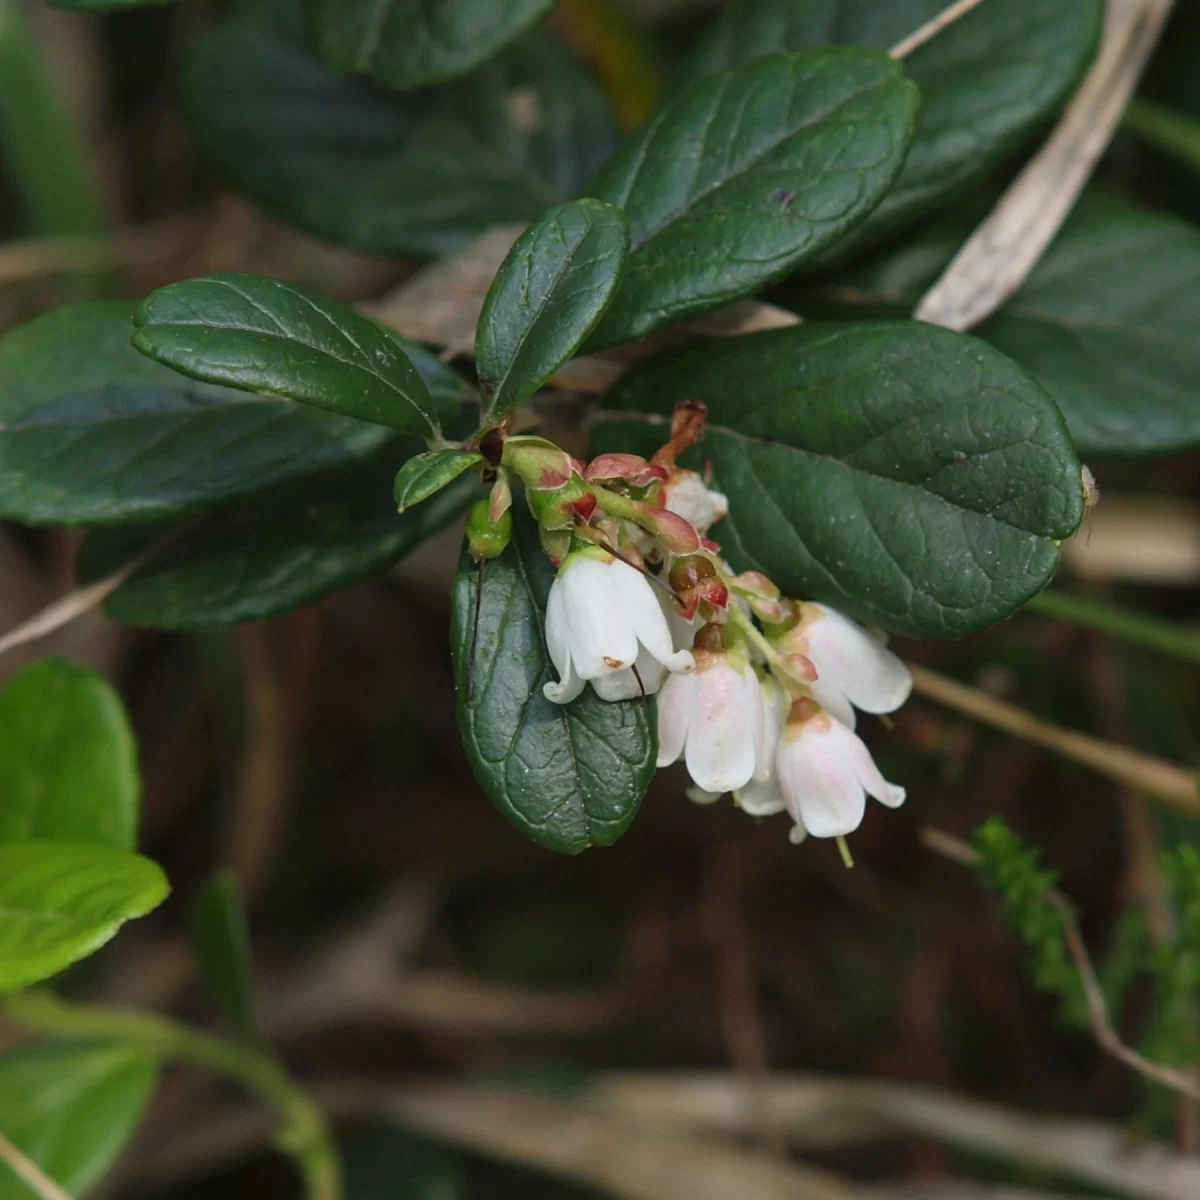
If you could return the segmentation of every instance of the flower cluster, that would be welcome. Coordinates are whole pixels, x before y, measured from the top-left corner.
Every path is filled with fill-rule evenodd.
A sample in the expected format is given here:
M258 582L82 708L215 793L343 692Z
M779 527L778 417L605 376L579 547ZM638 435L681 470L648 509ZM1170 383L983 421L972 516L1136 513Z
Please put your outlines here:
M868 794L892 808L904 802L905 791L884 778L856 731L856 709L880 715L901 707L911 691L911 676L902 661L877 637L829 606L787 598L762 572L733 573L708 531L728 515L728 502L696 472L677 466L677 457L703 435L705 409L699 402L685 402L676 408L670 440L651 460L627 454L605 454L585 465L539 437L507 437L500 453L494 488L468 532L478 557L499 553L508 533L497 536L511 503L511 476L522 478L545 550L559 568L546 608L546 643L559 680L545 684L545 697L558 704L574 700L588 684L606 701L658 694L659 767L682 759L692 780L691 798L708 803L730 792L741 809L757 818L786 811L793 821L792 838L845 836L862 822Z

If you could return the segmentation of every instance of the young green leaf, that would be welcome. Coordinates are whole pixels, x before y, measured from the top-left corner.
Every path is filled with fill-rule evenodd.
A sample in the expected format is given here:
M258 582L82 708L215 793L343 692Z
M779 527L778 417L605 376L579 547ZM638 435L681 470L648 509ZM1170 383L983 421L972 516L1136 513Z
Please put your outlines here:
M1101 191L1088 191L1023 286L977 333L1030 371L1056 400L1080 451L1115 456L1162 454L1200 445L1200 362L1193 350L1200 336L1200 229L1177 218L1149 210ZM844 276L831 294L837 313L867 310L901 312L911 308L948 262L971 227L968 222L950 218Z
M918 322L852 325L817 324L741 337L650 363L619 382L607 400L612 413L594 429L601 450L650 450L664 439L663 416L678 399L701 398L710 408L707 434L694 456L697 465L711 459L717 488L729 496L731 513L712 533L736 567L763 570L790 595L819 600L894 631L920 637L955 637L1004 619L1047 584L1059 560L1057 541L1075 530L1084 512L1079 463L1060 414L1049 396L1011 361L978 340Z
M851 241L875 239L961 192L1025 142L1069 96L1095 53L1104 13L1104 0L987 0L943 29L904 59L904 70L920 90L921 100L911 147L899 178ZM890 48L947 7L947 0L737 0L718 20L683 69L675 87L686 87L733 66L771 53L835 44Z
M394 499L399 512L403 513L440 491L468 471L485 463L483 456L476 452L447 448L420 453L407 460L396 475L393 489Z
M281 483L352 462L378 450L391 435L380 427L321 412L277 398L251 398L241 392L194 383L137 353L130 345L132 305L121 301L77 304L53 311L13 330L0 341L0 516L35 524L101 525L166 519L208 509Z
M200 971L208 992L224 1022L234 1033L248 1041L256 1041L258 1037L252 961L247 921L236 880L230 872L222 871L214 875L204 884L192 907L191 938Z
M99 843L132 850L136 839L140 785L135 742L120 699L102 676L58 659L42 659L19 673L0 691L0 843L39 839Z
M616 142L616 129L599 91L553 36L537 31L447 89L393 96L324 67L301 41L269 26L248 26L241 21L223 26L198 43L187 62L182 85L185 114L202 151L236 186L265 208L319 236L383 254L446 255L492 226L531 221L546 206L576 194Z
M556 572L539 546L536 526L522 502L514 504L515 537L501 556L477 565L464 550L453 592L451 645L464 747L477 779L502 814L519 830L548 849L570 854L613 843L632 823L655 769L657 739L654 700L605 702L589 688L569 705L557 705L543 697L543 685L554 677L544 638L545 604Z
M440 420L454 414L439 407L399 342L389 331L361 314L293 284L240 272L186 280L158 289L135 311L133 344L140 352L190 377L243 390L268 393L411 434L432 437L440 432Z
M158 1078L157 1062L124 1046L103 1042L61 1042L10 1049L0 1057L0 1131L70 1195L81 1196L102 1178L128 1142L149 1103ZM32 1200L34 1194L5 1166L0 1163L0 1200Z
M280 491L243 508L217 514L181 534L107 598L104 610L114 619L134 625L168 629L190 629L266 619L313 602L387 569L433 534L460 517L478 492L474 479L462 477L414 510L398 517L391 495L392 482L404 454L388 453L376 461ZM96 532L85 541L79 565L81 581L104 579L166 532L162 527Z
M102 844L59 841L25 841L0 845L0 992L20 988L52 975L89 954L111 939L125 921L145 915L165 899L169 888L161 868L146 858Z
M676 97L622 144L589 186L587 193L625 209L633 242L623 281L592 342L604 346L638 338L669 322L751 294L827 249L868 216L887 192L905 160L918 102L917 90L888 56L871 50L833 49L762 58L699 82Z
M397 88L416 88L463 74L487 60L525 32L549 10L554 0L435 0L423 3L395 0L306 0L306 13L315 44L325 60L338 70L368 72L381 82Z
M495 423L536 392L557 369L573 355L599 321L616 291L629 247L629 229L622 211L602 202L584 198L551 209L519 238L499 270L485 300L476 336L476 358L485 424Z

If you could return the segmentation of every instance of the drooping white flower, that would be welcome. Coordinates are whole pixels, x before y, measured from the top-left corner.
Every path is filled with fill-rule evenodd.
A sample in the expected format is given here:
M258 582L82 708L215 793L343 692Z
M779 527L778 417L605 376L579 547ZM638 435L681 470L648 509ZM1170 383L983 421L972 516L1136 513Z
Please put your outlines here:
M814 701L852 730L855 726L855 708L874 714L889 713L903 705L911 693L912 681L907 665L878 639L844 615L823 604L805 603L800 606L800 622L776 641L783 654L804 654L816 669L817 679L808 686Z
M763 712L759 741L756 753L757 767L756 776L735 792L735 799L739 807L749 815L757 817L769 816L784 810L786 806L776 772L776 756L788 706L784 692L769 676L759 680Z
M655 673L650 663L672 672L690 672L695 664L690 651L675 651L670 630L651 583L634 567L599 548L590 546L570 553L559 570L548 597L545 629L548 652L561 679L545 684L544 695L554 703L566 703L578 696L588 680L605 699L629 698L658 690L662 672ZM642 677L639 685L633 669Z
M758 754L762 741L763 705L757 677L744 652L696 648L696 671L690 675L672 674L663 684L658 701L659 749L657 766L664 767L683 757L693 783L701 792L719 795L745 786L759 770Z
M846 725L809 700L796 701L780 739L776 757L777 780L786 808L800 827L815 837L837 837L851 833L862 823L868 794L890 807L897 807L905 801L905 790L885 780L861 739Z
M728 500L723 494L708 488L699 474L694 471L676 468L663 487L664 508L687 520L702 536L712 526L727 516L729 509Z

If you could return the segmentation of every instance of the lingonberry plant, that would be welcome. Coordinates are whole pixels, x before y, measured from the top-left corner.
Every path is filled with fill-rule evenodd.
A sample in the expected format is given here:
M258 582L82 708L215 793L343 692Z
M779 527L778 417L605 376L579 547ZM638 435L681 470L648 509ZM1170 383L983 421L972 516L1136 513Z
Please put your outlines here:
M0 515L34 548L40 528L84 530L74 593L0 640L0 653L32 643L100 604L114 622L161 631L200 631L281 617L391 570L420 545L463 536L451 586L449 647L462 745L499 839L505 820L542 848L573 855L629 836L657 770L697 804L734 807L747 824L786 813L796 873L833 838L848 869L859 828L906 816L868 811L868 798L934 820L908 769L937 739L890 735L913 691L1047 747L1196 817L1195 779L1186 769L1041 722L999 698L906 661L1009 619L1026 605L1197 663L1195 639L1163 622L1047 587L1096 496L1092 465L1200 446L1200 231L1088 182L1169 14L1162 0L745 0L687 7L690 42L672 74L649 67L608 0L270 0L233 4L217 19L184 0L169 79L188 138L209 173L187 193L223 186L287 227L374 257L380 283L348 295L318 270L257 270L237 224L190 226L193 270L153 270L138 295L104 269L157 261L127 237L77 273L70 298L12 326L0 342ZM57 1037L0 1055L0 1199L73 1195L99 1182L144 1115L163 1062L178 1061L230 1076L278 1110L278 1147L294 1159L311 1200L344 1195L325 1099L295 1083L264 1038L238 885L216 873L193 902L193 957L228 1031L219 1036L147 1011L94 1006L76 975L62 991L29 989L87 957L168 895L164 870L137 852L140 781L135 740L120 697L99 674L48 656L13 675L0 696L0 1011L12 1029ZM967 843L927 829L930 846L979 869L1031 950L1036 981L1153 1088L1142 1112L1150 1133L1195 1126L1200 1013L1195 983L1200 858L1182 842L1164 861L1156 951L1144 949L1139 923L1098 976L1053 873L998 819ZM67 124L17 9L0 5L0 152L40 234L89 234L97 223ZM1043 1155L1037 1165L1163 1200L1200 1194L1195 1162L1179 1157L1173 1187ZM1200 125L1144 105L1131 111L1136 131L1196 166ZM407 1096L396 1119L513 1158L513 1141L478 1141L434 1102ZM1124 1042L1110 1011L1138 978L1155 992L1139 1048ZM578 1166L566 1172L624 1195L693 1196L698 1191ZM143 0L53 0L60 10L137 9ZM353 992L363 959L332 959ZM728 1195L771 1198L765 1174Z

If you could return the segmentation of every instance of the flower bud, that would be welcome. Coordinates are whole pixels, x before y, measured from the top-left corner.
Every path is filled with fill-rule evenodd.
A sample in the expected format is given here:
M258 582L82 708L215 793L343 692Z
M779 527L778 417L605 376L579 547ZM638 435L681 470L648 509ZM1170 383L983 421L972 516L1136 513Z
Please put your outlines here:
M497 557L506 549L512 537L513 524L511 511L505 510L496 520L491 517L489 499L480 499L472 507L466 525L466 535L471 556L477 561Z

